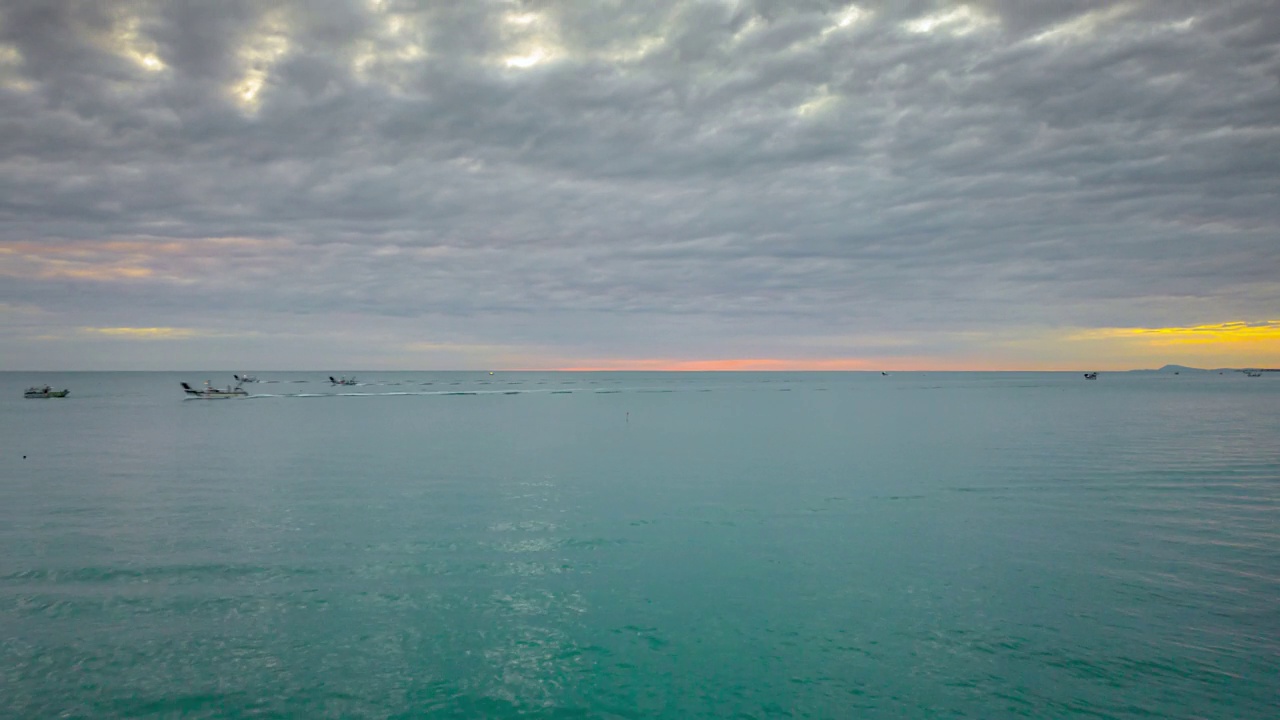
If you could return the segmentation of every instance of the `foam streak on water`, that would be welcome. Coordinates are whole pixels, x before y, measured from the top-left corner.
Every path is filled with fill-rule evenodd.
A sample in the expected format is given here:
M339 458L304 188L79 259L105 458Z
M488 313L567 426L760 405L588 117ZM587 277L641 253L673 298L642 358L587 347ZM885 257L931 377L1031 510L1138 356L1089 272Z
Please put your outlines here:
M0 713L6 717L842 717L1273 718L1280 652L1280 378L1205 375L1107 374L1087 383L1076 374L707 374L359 373L361 386L333 388L324 373L262 373L251 398L185 402L177 381L227 383L227 374L0 374ZM43 383L73 389L64 400L24 400L21 389Z

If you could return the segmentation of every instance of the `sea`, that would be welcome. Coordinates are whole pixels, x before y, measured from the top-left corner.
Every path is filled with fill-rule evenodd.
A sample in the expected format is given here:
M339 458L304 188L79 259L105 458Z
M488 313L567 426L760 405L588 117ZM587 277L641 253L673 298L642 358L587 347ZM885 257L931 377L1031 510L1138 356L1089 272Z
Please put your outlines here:
M651 373L356 372L360 385L333 387L326 371L261 372L247 399L185 399L179 383L227 385L236 369L216 372L0 373L0 718L1280 718L1280 374L1251 379L1238 373L986 373ZM45 383L72 391L65 399L23 399L26 386Z

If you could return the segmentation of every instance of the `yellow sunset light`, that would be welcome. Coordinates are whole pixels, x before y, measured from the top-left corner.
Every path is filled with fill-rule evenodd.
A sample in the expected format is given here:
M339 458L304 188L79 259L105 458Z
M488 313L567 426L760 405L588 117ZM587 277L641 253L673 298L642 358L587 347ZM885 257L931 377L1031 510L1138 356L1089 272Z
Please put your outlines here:
M540 63L548 58L546 51L541 48L535 48L532 52L526 55L507 57L505 63L507 67L522 68L528 68Z
M817 114L829 106L837 99L835 95L831 93L828 86L824 84L814 96L796 108L796 113L802 116L812 116Z
M157 54L158 48L157 44L142 33L142 19L137 16L120 17L109 32L97 36L94 42L107 50L127 58L145 70L156 73L162 70L166 67Z
M236 89L236 94L246 105L254 103L265 82L265 73L254 71L239 84Z
M17 48L6 44L0 44L0 88L4 88L26 92L31 90L35 85L21 76L21 68L24 60Z
M500 57L506 68L526 69L545 62L566 52L560 40L559 29L553 17L534 12L511 12L503 15L504 26L501 30L507 53Z
M1156 366L1171 362L1194 364L1203 367L1254 367L1280 364L1280 319L1254 322L1237 321L1189 326L1155 327L1114 327L1077 330L1060 336L1057 340L1046 338L1040 347L1055 346L1060 356L1093 360L1104 365L1111 359L1113 365L1133 367Z
M189 338L197 335L194 330L187 328L163 327L82 327L81 331L88 334L119 338L141 340L168 340Z
M255 113L260 105L262 91L266 86L271 68L287 53L290 47L286 24L282 15L278 13L271 13L265 18L254 35L250 36L237 52L237 56L244 68L240 80L231 86L232 96L246 113Z
M1109 24L1132 12L1135 8L1122 4L1113 7L1090 11L1054 26L1030 39L1031 43L1060 42L1076 42L1087 39L1095 35Z
M523 13L508 13L504 18L507 22L518 25L529 25L538 22L540 18L539 14L529 12Z
M1189 344L1193 345L1235 343L1280 342L1280 319L1256 323L1249 323L1241 321L1184 327L1144 328L1103 328L1081 331L1068 337L1072 340L1122 339L1143 341L1150 344L1163 345Z
M850 5L837 16L836 23L837 27L843 28L848 27L864 17L866 11L856 5Z
M957 36L966 35L992 23L990 18L975 11L967 5L962 5L950 11L925 16L905 23L903 27L910 32L918 34L928 34L938 32L944 32Z

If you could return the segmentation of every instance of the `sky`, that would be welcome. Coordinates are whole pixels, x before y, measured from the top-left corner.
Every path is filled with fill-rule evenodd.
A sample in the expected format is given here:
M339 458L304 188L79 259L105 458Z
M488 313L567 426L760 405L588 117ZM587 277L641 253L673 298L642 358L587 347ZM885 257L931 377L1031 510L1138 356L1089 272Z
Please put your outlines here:
M363 0L77 1L0 1L0 370L310 369L947 370L1115 370L1176 363L1204 367L1280 367L1280 15L1273 0L846 2L842 0L565 0L556 2Z

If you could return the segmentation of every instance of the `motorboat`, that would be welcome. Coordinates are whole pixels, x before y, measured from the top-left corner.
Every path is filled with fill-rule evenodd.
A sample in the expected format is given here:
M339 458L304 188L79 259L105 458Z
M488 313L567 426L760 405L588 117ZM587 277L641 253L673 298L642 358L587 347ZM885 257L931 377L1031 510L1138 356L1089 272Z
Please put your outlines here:
M256 376L245 374L247 375L233 375L233 376L239 384L251 383L255 383L260 382Z
M1098 375L1096 371L1092 372L1084 373L1084 378L1088 380L1096 380Z
M344 376L337 378L333 376L329 376L332 385L336 385L353 386L359 384L354 376L348 379Z
M69 389L57 390L53 390L50 386L46 385L41 387L33 387L29 388L24 391L24 398L44 399L51 398L61 398L66 397L69 393Z
M246 397L250 394L238 386L229 386L224 389L212 386L206 381L203 389L198 390L183 382L181 384L188 398L211 399L218 399L242 397Z

